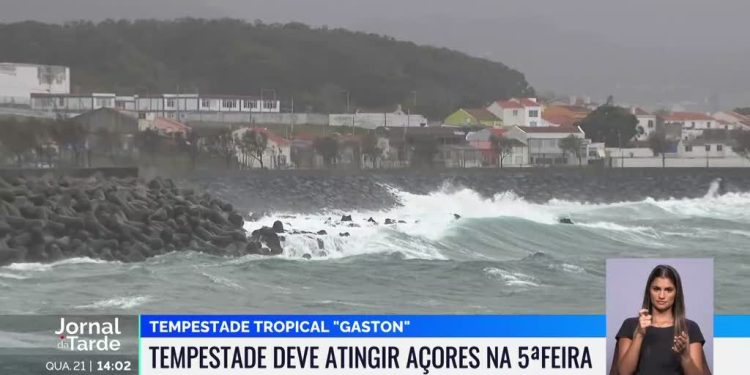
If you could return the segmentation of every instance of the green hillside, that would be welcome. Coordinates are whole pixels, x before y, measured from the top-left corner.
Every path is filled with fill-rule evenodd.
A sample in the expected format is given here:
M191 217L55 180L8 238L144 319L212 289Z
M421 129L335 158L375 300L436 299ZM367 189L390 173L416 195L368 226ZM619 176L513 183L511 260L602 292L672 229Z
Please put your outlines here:
M482 105L494 99L534 94L523 74L500 63L473 57L451 50L418 45L383 36L339 29L313 28L297 23L271 25L233 20L182 19L174 21L107 21L100 23L78 22L61 25L32 22L0 24L0 62L20 62L63 65L71 67L72 90L76 92L115 92L119 94L149 94L170 92L199 92L217 94L250 94L271 96L273 89L288 111L290 97L294 97L295 111L341 112L346 108L346 90L350 93L351 108L371 108L400 104L411 109L416 95L417 111L438 119L460 106Z

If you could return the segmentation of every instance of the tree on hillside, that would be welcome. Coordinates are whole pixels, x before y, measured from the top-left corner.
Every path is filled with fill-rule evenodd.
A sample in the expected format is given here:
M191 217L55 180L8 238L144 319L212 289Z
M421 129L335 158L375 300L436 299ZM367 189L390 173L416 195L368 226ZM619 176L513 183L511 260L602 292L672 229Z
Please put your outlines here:
M267 134L259 130L255 130L246 131L238 141L237 143L243 153L259 162L261 169L264 168L263 157L268 145L268 139Z
M371 162L372 168L376 168L377 163L379 158L382 156L383 150L378 147L378 139L377 135L370 131L362 140L362 152L365 157L366 161L368 160Z
M508 138L501 135L492 135L490 138L490 145L492 150L494 154L498 156L498 164L500 168L503 168L504 159L512 154L513 140Z
M650 134L648 141L649 147L655 155L661 155L662 159L662 167L665 168L665 155L670 149L672 144L669 141L666 136L666 131L660 129Z
M226 19L220 20L182 19L175 21L142 20L136 21L71 22L63 25L28 22L0 25L0 48L6 61L39 61L68 66L75 72L71 84L84 92L96 92L104 87L116 87L118 94L145 94L159 92L172 92L178 84L195 92L215 92L257 95L265 88L273 88L280 99L294 97L296 108L312 107L313 111L340 111L345 107L346 97L341 90L350 91L350 102L365 107L381 107L417 102L409 109L435 119L443 118L457 106L478 106L496 99L536 95L522 73L499 62L473 57L461 52L398 41L391 37L340 29L316 28L297 23L283 24L265 24ZM415 90L418 101L412 100ZM31 35L35 43L27 42Z
M578 159L579 165L583 164L582 163L582 155L583 157L585 143L584 140L571 134L567 137L559 140L558 146L562 150L564 155L566 155L569 153L573 155Z
M734 152L746 158L750 159L750 131L742 130L739 129L733 132L733 137L735 141L735 145L733 148Z
M750 116L750 107L739 107L734 109L734 112L741 114L741 115Z
M329 167L335 164L338 157L339 149L338 140L332 137L328 136L329 137L317 137L313 142L313 147L318 154L322 157L325 165Z
M586 136L594 142L604 142L607 147L621 147L629 142L636 134L636 127L638 123L637 117L632 114L626 109L621 107L602 105L592 112L585 118L581 121L580 125Z

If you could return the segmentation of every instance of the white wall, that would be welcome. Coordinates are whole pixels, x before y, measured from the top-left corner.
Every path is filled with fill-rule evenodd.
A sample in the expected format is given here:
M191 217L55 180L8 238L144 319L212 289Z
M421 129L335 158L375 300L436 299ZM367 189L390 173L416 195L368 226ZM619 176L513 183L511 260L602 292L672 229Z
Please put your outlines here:
M651 133L655 132L656 126L656 116L652 115L643 115L637 116L638 122L637 127L641 127L645 133L641 134L636 133L636 140L643 141L648 139Z
M361 128L372 129L384 126L393 127L418 127L427 125L427 120L424 116L417 114L413 114L409 115L405 114L389 113L359 113L355 114L331 114L329 117L329 126L352 126Z
M30 105L30 93L39 93L68 94L70 91L70 73L69 68L61 66L33 65L27 64L0 63L0 103L13 103L26 105Z

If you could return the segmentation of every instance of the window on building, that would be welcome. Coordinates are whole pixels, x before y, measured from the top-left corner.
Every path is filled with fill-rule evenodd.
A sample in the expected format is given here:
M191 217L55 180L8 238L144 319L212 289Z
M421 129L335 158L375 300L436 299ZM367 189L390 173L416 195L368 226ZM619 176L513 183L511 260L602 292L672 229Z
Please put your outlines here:
M63 97L59 97L58 100L58 106L64 106L65 104L65 98Z
M513 110L513 116L518 116L518 110Z
M649 120L648 123L648 128L653 128L654 126L654 122L653 120Z
M535 121L531 121L530 124L531 127L535 127L537 126L537 122Z
M144 112L139 112L138 117L140 119L146 119L146 113Z
M709 152L710 150L711 152L711 145L707 144L706 146L705 144L705 151Z
M539 116L539 111L537 110L529 110L529 117L534 118L540 117Z
M723 151L723 145L719 144L719 146L718 144L716 150L720 152Z
M711 128L711 122L707 122L707 128Z
M275 103L272 101L264 101L263 106L264 109L274 109L275 107Z
M236 101L234 100L224 99L226 100L222 100L222 106L225 108L236 108Z
M696 124L695 122L692 122L691 125L693 128L697 125Z
M173 99L168 99L166 105L166 106L172 108L170 107L175 107L175 100Z
M208 99L202 99L201 102L201 106L204 107L210 107L210 100Z
M685 148L685 152L692 152L692 146L690 145L686 145Z

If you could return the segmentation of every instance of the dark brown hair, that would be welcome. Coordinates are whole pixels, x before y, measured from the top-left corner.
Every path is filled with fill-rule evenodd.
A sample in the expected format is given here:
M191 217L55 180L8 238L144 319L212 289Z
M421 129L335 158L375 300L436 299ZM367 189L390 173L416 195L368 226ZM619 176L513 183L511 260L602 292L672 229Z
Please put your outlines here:
M672 310L674 321L674 334L679 335L684 331L687 335L687 327L685 303L683 289L680 276L676 269L668 265L657 265L652 271L647 281L645 288L643 300L643 309L647 309L652 315L652 303L650 295L651 285L655 279L660 277L669 279L675 285L675 298Z

